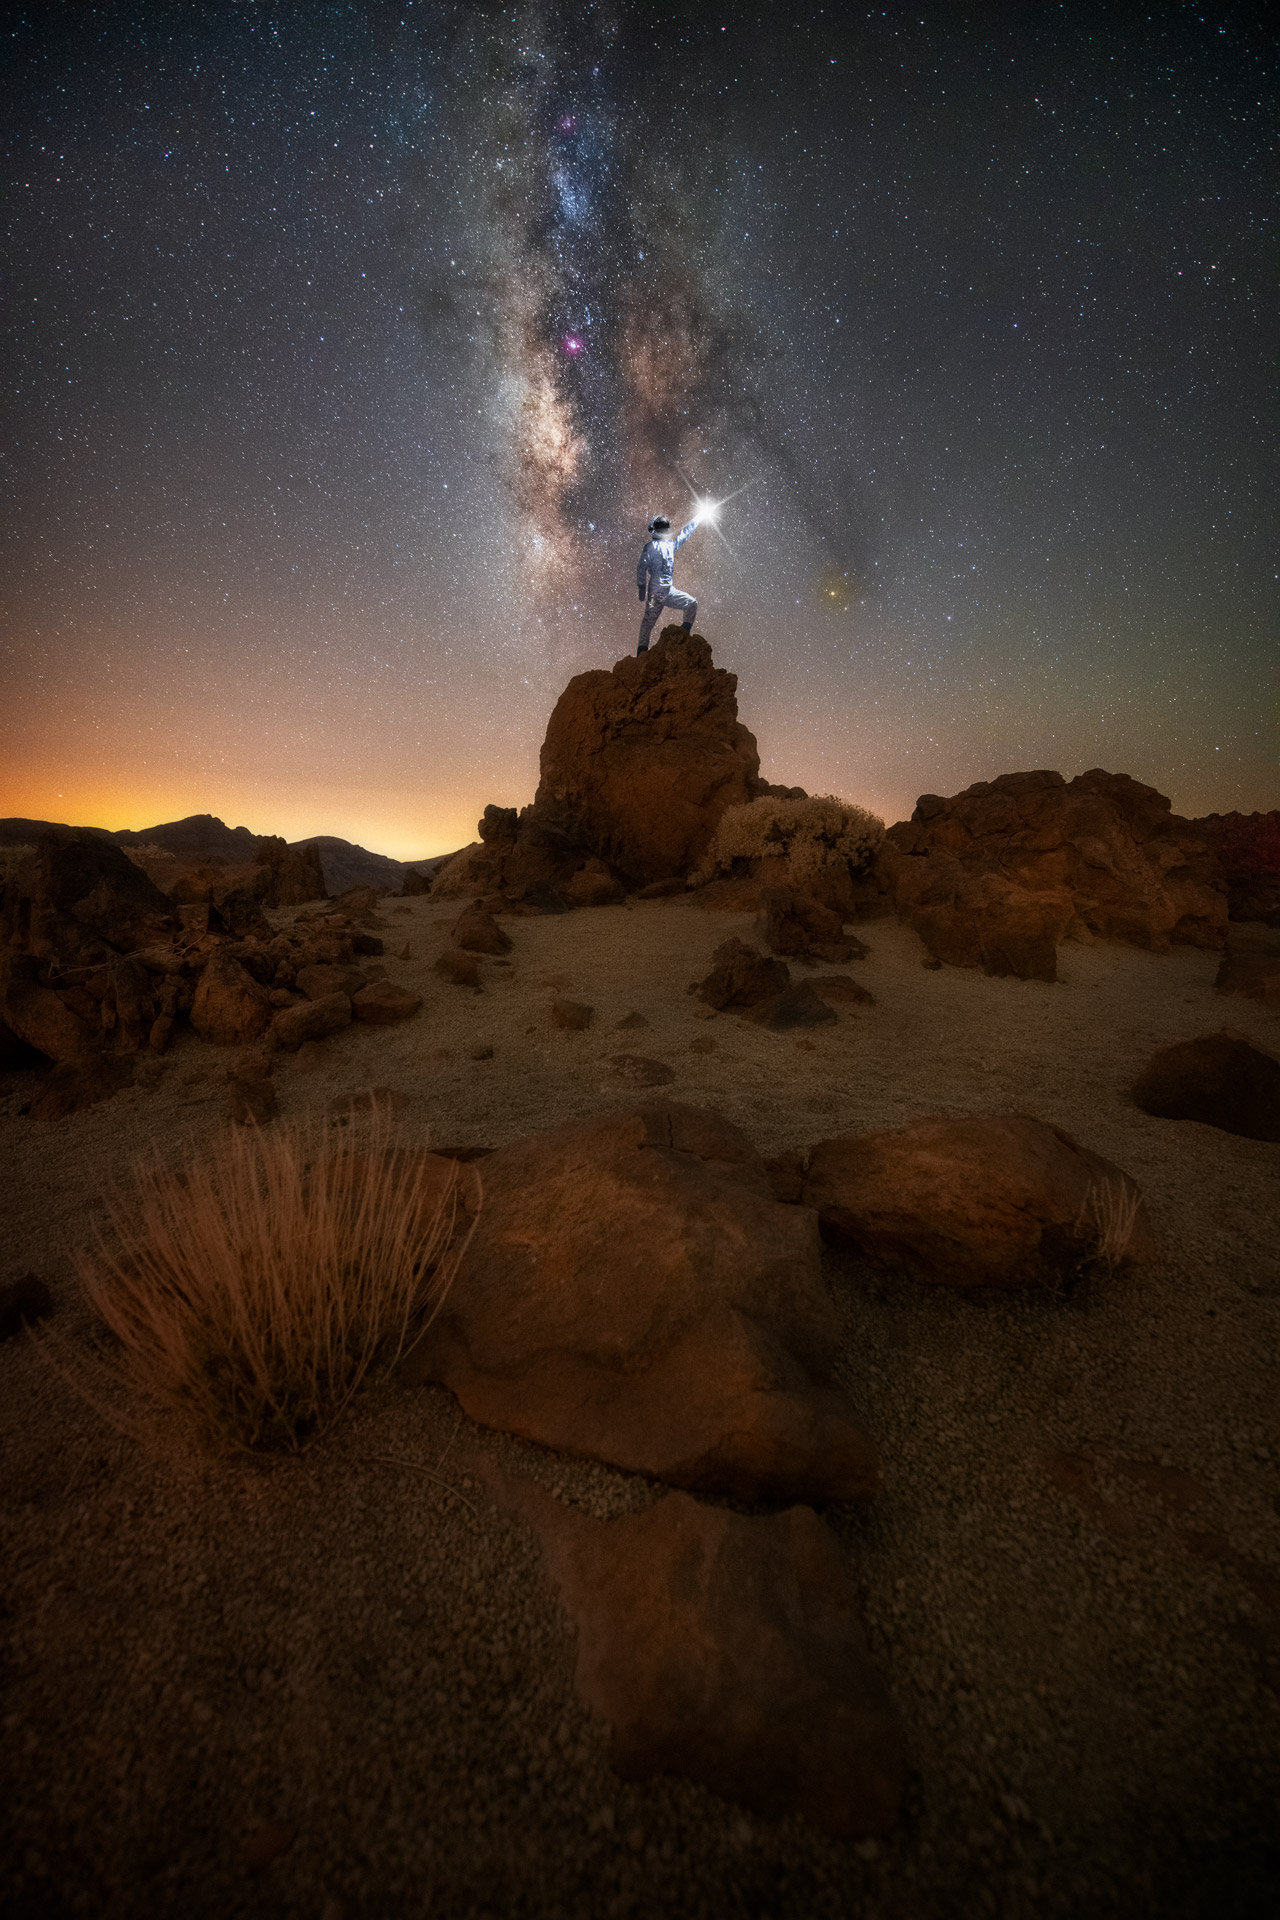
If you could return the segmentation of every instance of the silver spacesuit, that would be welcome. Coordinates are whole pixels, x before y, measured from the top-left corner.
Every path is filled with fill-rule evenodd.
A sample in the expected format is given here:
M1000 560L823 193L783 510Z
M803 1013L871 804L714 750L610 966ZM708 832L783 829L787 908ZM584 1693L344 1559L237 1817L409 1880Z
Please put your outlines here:
M693 518L677 535L670 534L669 527L655 531L651 522L651 537L642 552L637 569L637 584L640 598L647 603L641 624L637 653L642 654L648 650L650 635L660 613L665 609L682 613L684 630L691 631L697 610L697 599L674 588L673 577L675 554L697 528L698 520Z

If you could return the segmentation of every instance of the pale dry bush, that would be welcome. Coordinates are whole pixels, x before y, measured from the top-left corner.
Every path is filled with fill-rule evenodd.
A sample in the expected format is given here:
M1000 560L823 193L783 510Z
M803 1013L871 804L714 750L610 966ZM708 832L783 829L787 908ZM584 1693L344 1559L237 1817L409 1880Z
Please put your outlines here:
M825 866L847 864L854 873L866 868L884 838L884 821L865 809L831 794L798 799L767 796L725 810L695 879L709 881L716 873L730 870L737 859L786 858L792 878L799 883L815 878Z
M1111 1270L1118 1266L1124 1258L1132 1239L1141 1198L1140 1188L1122 1176L1118 1178L1107 1177L1091 1182L1077 1215L1075 1227L1077 1237L1091 1247L1091 1259Z
M378 1111L362 1130L361 1148L315 1122L266 1131L236 1128L207 1153L174 1170L153 1159L135 1166L132 1191L109 1196L107 1230L76 1261L88 1299L119 1344L107 1368L114 1381L185 1417L214 1451L299 1449L332 1424L370 1373L390 1369L424 1332L445 1294L470 1234L457 1243L462 1200L460 1171L392 1146L390 1121ZM467 1168L472 1213L478 1209L479 1179Z

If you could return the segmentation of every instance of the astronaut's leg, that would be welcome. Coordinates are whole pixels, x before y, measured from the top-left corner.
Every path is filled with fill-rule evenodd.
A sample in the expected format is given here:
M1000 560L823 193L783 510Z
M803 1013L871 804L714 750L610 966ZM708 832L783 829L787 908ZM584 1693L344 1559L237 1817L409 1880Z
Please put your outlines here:
M684 630L691 632L697 610L697 601L691 596L679 590L673 589L667 594L665 604L668 609L682 613Z
M652 594L647 601L641 624L637 654L643 654L648 650L651 633L659 615L666 603L664 599Z

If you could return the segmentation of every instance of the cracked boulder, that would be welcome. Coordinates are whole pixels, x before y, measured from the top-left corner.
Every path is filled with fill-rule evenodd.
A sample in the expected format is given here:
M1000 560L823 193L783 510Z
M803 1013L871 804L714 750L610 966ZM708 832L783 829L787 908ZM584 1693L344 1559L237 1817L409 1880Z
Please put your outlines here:
M811 1150L803 1190L804 1204L817 1208L824 1233L926 1281L965 1287L1058 1283L1098 1260L1111 1265L1151 1258L1154 1245L1139 1186L1116 1166L1081 1146L1062 1130L1024 1114L977 1118L921 1119L901 1129L830 1139Z
M576 1680L579 1695L610 1727L612 1765L627 1780L667 1773L697 1779L722 1796L772 1818L796 1813L836 1835L884 1835L896 1820L906 1773L901 1727L885 1682L868 1654L854 1584L835 1534L806 1506L756 1518L702 1505L684 1493L670 1493L646 1511L602 1523L562 1504L540 1488L504 1477L496 1488L500 1502L533 1524L541 1539L549 1571L577 1631Z
M574 1454L596 1458L681 1486L748 1498L849 1499L871 1494L875 1479L874 1450L832 1372L840 1325L821 1279L816 1215L776 1201L765 1165L743 1133L715 1112L656 1100L639 1108L560 1127L499 1149L484 1161L484 1204L469 1248L436 1321L409 1363L411 1378L442 1381L475 1421Z

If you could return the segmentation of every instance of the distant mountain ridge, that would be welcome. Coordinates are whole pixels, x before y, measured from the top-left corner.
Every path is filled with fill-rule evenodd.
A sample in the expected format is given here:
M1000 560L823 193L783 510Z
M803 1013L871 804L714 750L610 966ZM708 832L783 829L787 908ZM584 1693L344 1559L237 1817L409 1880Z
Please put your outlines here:
M201 814L140 829L107 830L95 827L75 828L127 846L152 845L184 857L213 856L235 864L252 863L262 839L243 826L231 828L215 815ZM294 847L318 846L327 891L333 896L355 885L375 886L385 890L398 890L409 868L428 875L450 855L406 861L378 854L336 836L314 835L289 844ZM49 830L73 830L66 824L11 816L0 820L0 847L32 843Z

